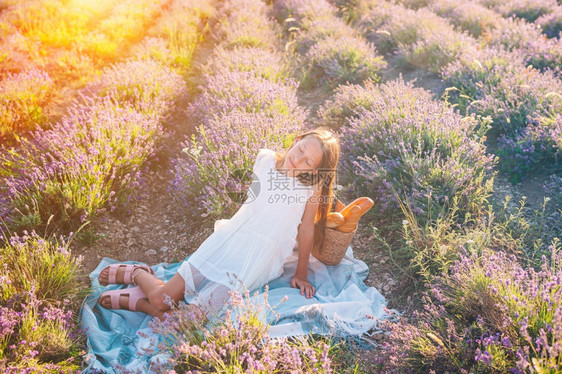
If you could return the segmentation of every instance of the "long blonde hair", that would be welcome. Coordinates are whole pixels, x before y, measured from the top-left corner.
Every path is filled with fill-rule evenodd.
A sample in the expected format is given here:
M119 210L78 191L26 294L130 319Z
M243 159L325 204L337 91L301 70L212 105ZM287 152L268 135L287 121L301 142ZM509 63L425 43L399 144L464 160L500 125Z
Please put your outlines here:
M315 245L319 245L319 248L323 248L323 244L326 226L326 220L334 198L333 190L336 174L336 169L340 155L340 145L339 140L335 134L329 129L325 127L320 127L306 132L297 136L294 140L290 147L286 150L281 159L281 163L284 163L287 152L300 140L308 136L314 136L321 144L321 149L323 154L322 159L317 169L318 171L314 176L307 172L299 174L297 177L302 184L309 185L313 185L321 183L321 188L320 205L316 215L317 221L314 232L314 241Z

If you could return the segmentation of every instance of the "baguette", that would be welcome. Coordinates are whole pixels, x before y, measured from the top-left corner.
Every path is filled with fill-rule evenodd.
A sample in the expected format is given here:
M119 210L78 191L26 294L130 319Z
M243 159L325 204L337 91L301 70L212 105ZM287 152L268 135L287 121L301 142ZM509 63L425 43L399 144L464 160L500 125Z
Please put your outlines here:
M344 223L344 218L342 214L338 212L331 212L327 214L326 227L333 228L334 228Z
M360 206L354 205L348 210L348 214L345 218L345 222L342 224L336 227L336 230L341 232L348 233L354 231L357 227L357 223L362 214L362 210Z
M367 197L360 197L342 209L340 213L344 216L345 222L335 228L339 231L348 233L354 231L357 227L358 222L361 216L365 214L374 204L373 200Z
M357 205L361 207L363 214L367 212L374 204L373 200L368 197L359 197L342 209L340 212L344 217L347 217L349 213L353 206Z

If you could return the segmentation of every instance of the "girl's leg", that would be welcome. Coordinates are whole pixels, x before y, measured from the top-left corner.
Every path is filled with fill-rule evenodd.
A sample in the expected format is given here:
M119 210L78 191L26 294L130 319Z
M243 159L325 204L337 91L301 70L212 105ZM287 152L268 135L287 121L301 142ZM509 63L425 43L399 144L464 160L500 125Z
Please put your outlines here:
M185 282L181 276L177 273L166 283L142 269L136 269L132 275L135 283L140 286L147 296L147 298L140 299L137 303L136 310L141 311L156 317L162 318L165 312L171 308L171 303L176 304L184 298ZM128 309L128 295L124 295L120 297L120 307L124 309ZM109 296L100 300L100 304L106 308L111 307L111 302Z
M134 282L143 289L148 298L148 302L154 307L163 312L164 312L170 309L172 305L176 305L179 301L184 299L185 281L177 272L168 282L164 282L153 275L141 269L137 269L133 274Z

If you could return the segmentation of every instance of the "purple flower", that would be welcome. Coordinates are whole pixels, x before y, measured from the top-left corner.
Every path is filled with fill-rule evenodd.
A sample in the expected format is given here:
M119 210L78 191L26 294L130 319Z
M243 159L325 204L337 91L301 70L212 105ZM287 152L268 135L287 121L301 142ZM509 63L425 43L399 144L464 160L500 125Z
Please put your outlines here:
M370 196L375 202L375 208L382 213L389 209L399 209L393 190L402 201L407 203L418 217L429 215L446 207L454 198L473 202L485 198L481 185L488 175L494 159L486 155L483 145L470 136L478 122L464 119L450 108L432 99L430 93L399 80L378 86L368 85L364 88L356 86L351 89L343 87L338 90L333 100L321 108L320 114L326 121L348 124L341 128L341 144L343 156L340 165L343 181L351 185L353 194Z

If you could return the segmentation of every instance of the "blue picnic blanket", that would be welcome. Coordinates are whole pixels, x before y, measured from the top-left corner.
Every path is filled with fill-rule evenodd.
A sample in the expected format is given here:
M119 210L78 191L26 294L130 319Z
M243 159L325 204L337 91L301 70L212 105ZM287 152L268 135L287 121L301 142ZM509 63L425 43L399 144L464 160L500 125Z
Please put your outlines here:
M386 307L386 299L373 287L368 287L363 282L368 274L368 266L362 261L354 258L351 246L349 246L345 258L337 266L327 266L311 256L309 264L309 280L316 288L316 295L309 300L300 295L300 290L290 287L290 281L295 272L298 258L296 252L286 261L283 274L278 278L269 283L268 300L269 304L274 307L275 318L267 321L271 326L268 332L269 337L286 337L313 333L345 337L361 337L368 340L368 336L380 332L379 324L382 320L394 318L398 313L391 314ZM99 372L116 373L124 371L130 372L149 373L153 364L167 362L167 353L157 351L159 335L153 332L148 324L153 318L145 313L122 310L108 310L96 303L100 293L106 290L121 288L127 286L117 285L100 286L97 278L102 269L116 261L105 257L90 275L92 292L84 301L80 314L81 327L86 330L88 352L85 360L87 367L84 372ZM168 280L176 273L181 263L163 264L152 266L157 277L163 280ZM122 263L138 264L138 262L129 261Z

